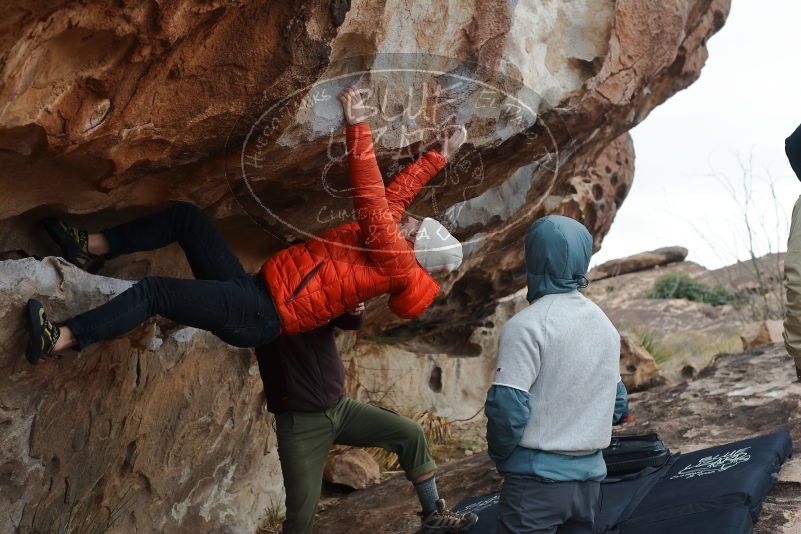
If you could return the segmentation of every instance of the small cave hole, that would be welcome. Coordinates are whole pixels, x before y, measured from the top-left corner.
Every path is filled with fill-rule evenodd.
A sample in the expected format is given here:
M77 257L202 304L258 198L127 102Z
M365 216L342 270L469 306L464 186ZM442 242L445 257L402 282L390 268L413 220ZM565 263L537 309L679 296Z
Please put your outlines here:
M442 389L442 370L440 366L435 366L431 373L429 380L429 386L432 391L436 393L441 393Z

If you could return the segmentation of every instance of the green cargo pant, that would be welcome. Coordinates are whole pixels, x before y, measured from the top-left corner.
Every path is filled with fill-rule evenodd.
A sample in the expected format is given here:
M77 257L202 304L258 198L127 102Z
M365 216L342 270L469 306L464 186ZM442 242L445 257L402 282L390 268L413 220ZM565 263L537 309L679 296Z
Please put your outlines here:
M400 464L410 481L436 469L424 433L419 424L392 411L356 401L343 397L333 408L319 412L287 412L276 414L276 425L278 448L286 496L286 517L283 527L284 534L310 534L321 491L323 472L328 453L334 443L362 447L379 447L397 453Z
M788 240L787 251L784 261L784 285L786 296L784 327L784 341L787 352L794 360L798 379L801 380L801 196L793 208L791 224Z

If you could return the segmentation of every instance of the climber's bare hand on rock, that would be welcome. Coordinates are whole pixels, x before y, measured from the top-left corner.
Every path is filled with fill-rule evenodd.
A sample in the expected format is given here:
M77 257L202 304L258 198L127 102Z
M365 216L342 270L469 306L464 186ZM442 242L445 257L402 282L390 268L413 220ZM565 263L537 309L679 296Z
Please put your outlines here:
M464 125L458 124L454 125L450 125L443 129L441 143L441 153L446 159L450 159L453 155L457 153L459 149L466 140L467 138L467 131Z
M360 90L354 86L348 86L337 96L342 106L344 115L347 123L351 125L366 121L368 117L368 109L364 105Z

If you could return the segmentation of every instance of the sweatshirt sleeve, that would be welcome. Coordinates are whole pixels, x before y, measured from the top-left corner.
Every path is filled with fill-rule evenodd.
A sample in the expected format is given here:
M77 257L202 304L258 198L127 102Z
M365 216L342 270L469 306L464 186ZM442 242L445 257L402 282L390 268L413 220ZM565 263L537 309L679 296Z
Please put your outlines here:
M493 385L488 392L485 404L485 414L487 418L487 430L486 434L489 455L494 462L500 462L508 458L519 444L530 416L529 393L515 388L497 385Z
M540 364L540 351L536 336L529 326L513 319L503 327L500 338L498 362L494 379L492 383L517 389L525 392L529 392L535 381L539 372Z
M488 420L487 427L487 437L490 457L497 462L506 459L519 444L530 416L529 392L538 374L540 363L539 346L535 339L534 333L522 323L513 319L503 327L500 338L498 363L494 380L486 400L485 411Z
M623 382L621 381L617 383L617 388L615 404L613 416L613 425L619 424L625 416L629 415L627 392L626 388Z

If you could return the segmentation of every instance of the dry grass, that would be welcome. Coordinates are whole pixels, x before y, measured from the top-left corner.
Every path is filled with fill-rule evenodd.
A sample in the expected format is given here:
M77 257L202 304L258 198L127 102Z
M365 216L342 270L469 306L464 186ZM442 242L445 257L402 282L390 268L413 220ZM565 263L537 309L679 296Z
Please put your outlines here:
M709 365L717 354L742 352L743 347L739 334L735 331L728 333L713 333L691 330L665 335L660 341L660 346L672 355L669 361L665 363L665 367L676 368L689 363L699 369Z
M281 534L282 530L282 526L285 516L280 499L272 499L269 507L265 509L264 514L260 520L257 529L257 534Z
M75 502L61 507L59 515L54 519L49 519L42 521L38 520L39 504L34 509L31 532L33 534L103 534L109 531L120 518L128 509L133 502L135 495L130 488L125 490L121 496L113 502L110 508L98 511L92 507L92 497L80 502Z
M452 425L450 421L443 417L435 415L427 411L415 418L415 419L422 427L430 444L439 444L447 442L451 439L452 431Z

